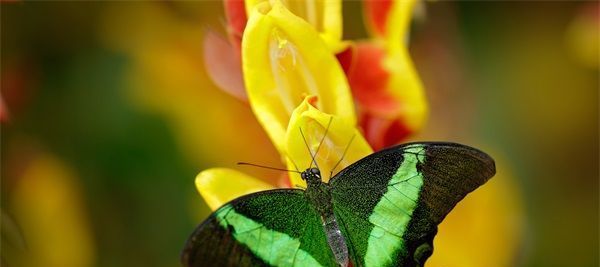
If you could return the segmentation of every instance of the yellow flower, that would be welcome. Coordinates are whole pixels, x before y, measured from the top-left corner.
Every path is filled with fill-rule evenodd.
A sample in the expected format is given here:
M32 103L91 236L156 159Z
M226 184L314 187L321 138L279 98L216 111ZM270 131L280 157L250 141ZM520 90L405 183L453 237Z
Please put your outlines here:
M372 153L372 149L356 128L349 125L329 114L324 113L315 108L311 103L317 100L315 96L308 96L293 113L285 138L285 144L289 169L302 171L313 164L311 155L307 149L307 145L304 140L308 143L311 153L316 154L315 160L322 172L325 180L331 178L327 174L335 173L334 168L338 171L358 160ZM266 183L259 179L235 170L222 168L213 168L201 172L196 178L196 187L210 208L214 210L229 201L246 194L275 188L273 185ZM304 182L297 173L290 172L288 177L290 182L279 185L284 187L295 186L306 186ZM323 135L325 138L318 152L317 150ZM300 133L300 128L304 134L304 138Z
M267 1L257 5L250 17L244 34L242 46L242 62L245 82L251 106L255 114L281 154L285 156L284 138L292 113L307 95L315 95L320 99L315 105L322 112L335 115L341 120L350 125L356 125L356 119L353 107L353 100L344 74L334 55L330 52L313 27L305 21L289 12L278 0L271 6Z
M271 6L284 5L287 10L310 24L318 33L321 38L334 53L339 52L345 48L347 44L342 41L342 4L341 0L302 1L292 0L245 0L246 14L251 14L256 7L268 1Z
M325 181L328 181L332 173L334 174L354 162L372 153L373 151L360 132L352 125L346 123L337 116L324 113L317 109L314 105L319 100L314 96L308 96L296 109L293 113L286 133L285 142L288 159L288 168L293 169L297 167L302 171L312 165L312 159L310 154L308 154L307 147L303 139L305 139L316 161ZM297 175L291 175L292 185L305 185L304 181ZM300 129L302 129L304 136L301 135Z
M273 186L260 180L238 171L224 168L212 168L199 173L195 181L196 187L207 204L212 210L216 210L225 203L238 196L274 188Z
M281 2L273 0L223 0L227 23L228 41L212 32L207 33L204 41L205 53L205 61L209 76L222 90L243 101L247 101L245 88L238 78L241 74L240 58L242 37L246 27L248 14L251 14L256 7L262 5L284 5L291 12L311 24L321 38L332 52L339 53L347 47L348 43L341 40L342 36L341 0L307 1L285 0Z
M316 162L327 180L334 167L339 171L355 161L372 153L372 149L357 129L353 103L348 85L340 65L314 27L292 13L280 2L262 2L255 7L246 27L242 45L242 61L249 101L254 112L280 153L283 162L287 163L288 169L301 171L312 165L312 154L316 154ZM198 190L212 208L216 208L221 204L247 193L268 189L273 187L239 172L221 169L210 169L199 173L196 182ZM235 186L223 191L218 176L226 173L228 181L240 181L248 186ZM287 186L305 185L297 173L290 173ZM323 135L325 137L318 151Z

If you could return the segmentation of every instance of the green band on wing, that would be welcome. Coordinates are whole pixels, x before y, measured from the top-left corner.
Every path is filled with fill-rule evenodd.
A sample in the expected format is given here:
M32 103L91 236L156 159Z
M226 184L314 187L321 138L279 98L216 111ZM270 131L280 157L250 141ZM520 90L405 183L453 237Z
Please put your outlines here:
M268 229L261 224L245 216L237 213L230 205L222 208L216 216L219 223L223 228L233 227L234 231L233 235L236 240L248 247L250 251L267 263L273 266L322 266L310 254L300 248L301 242L297 239L293 238L286 234Z
M375 226L370 234L365 259L365 266L385 266L394 265L397 259L398 253L404 253L404 242L402 237L411 218L413 212L416 208L420 190L423 184L423 176L417 170L417 163L424 162L425 158L424 153L424 148L421 144L406 149L403 155L403 161L397 171L388 183L388 189L376 206L368 220Z

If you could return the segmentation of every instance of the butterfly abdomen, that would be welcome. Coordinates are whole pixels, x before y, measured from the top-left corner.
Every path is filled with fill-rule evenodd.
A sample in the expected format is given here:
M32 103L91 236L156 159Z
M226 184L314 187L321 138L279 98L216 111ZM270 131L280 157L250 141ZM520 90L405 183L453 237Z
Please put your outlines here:
M326 233L327 240L330 247L331 248L337 263L344 267L348 265L349 258L348 253L348 248L344 238L340 230L339 226L335 217L333 213L328 216L323 218L323 226Z
M332 205L330 188L328 184L318 181L320 182L313 183L309 182L306 192L309 201L321 215L321 219L323 223L323 229L325 232L328 244L334 256L337 263L341 266L347 266L349 260L347 244L342 234L333 211L333 205Z

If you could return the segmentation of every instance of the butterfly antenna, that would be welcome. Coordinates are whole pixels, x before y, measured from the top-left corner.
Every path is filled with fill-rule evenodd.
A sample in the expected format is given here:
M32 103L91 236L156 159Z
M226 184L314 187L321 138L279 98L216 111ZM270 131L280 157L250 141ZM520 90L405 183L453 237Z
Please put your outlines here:
M295 169L298 173L302 173L299 170L297 165L292 158L287 155L287 152L286 155L285 155L287 159L291 160L290 161L293 165Z
M289 172L302 173L296 170L291 170L279 168L272 167L255 164L251 163L243 162L238 162L237 165L247 165L262 168L274 170L285 171Z
M311 150L310 149L310 148L305 137L301 128L302 127L299 127L300 133L307 148L312 160L310 165L309 168L309 170L312 166L312 162L314 161L314 156Z
M354 134L349 141L348 144L345 149L340 159L333 167L330 172L330 178L331 178L336 167L341 163L345 156L350 146L356 135L357 134Z
M323 136L316 150L313 159L312 157L311 167L313 163L317 166L318 169L318 165L316 161L316 156L317 156L321 146L323 143L330 127L333 117L330 117L328 124L326 128Z

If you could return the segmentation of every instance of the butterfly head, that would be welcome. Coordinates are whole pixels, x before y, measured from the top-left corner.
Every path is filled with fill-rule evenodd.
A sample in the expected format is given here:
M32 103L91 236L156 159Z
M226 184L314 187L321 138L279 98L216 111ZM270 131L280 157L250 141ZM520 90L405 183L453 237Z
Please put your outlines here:
M308 169L301 173L301 178L309 184L316 184L321 182L321 177L320 170L317 168L313 167Z

